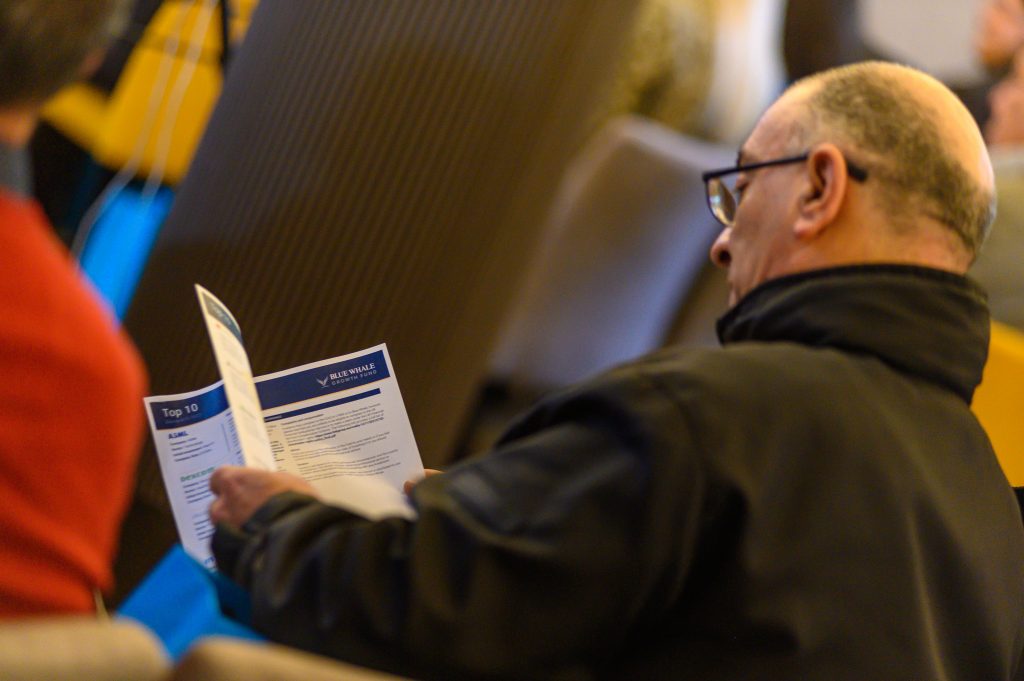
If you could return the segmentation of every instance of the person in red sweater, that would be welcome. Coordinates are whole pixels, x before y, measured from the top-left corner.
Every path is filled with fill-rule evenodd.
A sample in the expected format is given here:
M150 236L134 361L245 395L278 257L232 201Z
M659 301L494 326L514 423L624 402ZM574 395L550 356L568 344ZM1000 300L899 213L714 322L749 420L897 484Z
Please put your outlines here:
M35 202L17 192L15 164L35 128L43 101L56 90L97 63L104 45L121 24L125 0L5 0L0 3L0 618L95 611L97 594L112 587L112 563L122 519L128 504L143 431L144 368L137 352L75 266Z

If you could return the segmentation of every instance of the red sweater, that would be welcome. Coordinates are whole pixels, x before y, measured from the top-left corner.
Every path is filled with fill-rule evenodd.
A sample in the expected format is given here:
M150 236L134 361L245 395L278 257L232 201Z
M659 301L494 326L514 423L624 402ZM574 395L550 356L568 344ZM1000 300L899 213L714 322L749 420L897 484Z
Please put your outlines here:
M144 368L136 351L79 273L35 204L0 191L0 617L93 610L93 589L108 590L112 584L111 562L130 495L143 429Z

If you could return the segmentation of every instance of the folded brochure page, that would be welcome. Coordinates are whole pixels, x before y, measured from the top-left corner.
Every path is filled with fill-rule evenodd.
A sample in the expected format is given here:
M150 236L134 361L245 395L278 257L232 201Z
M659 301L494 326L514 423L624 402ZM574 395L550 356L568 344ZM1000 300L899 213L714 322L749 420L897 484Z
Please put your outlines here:
M401 489L405 481L422 477L423 467L386 346L382 344L357 352L254 378L238 324L230 312L210 291L195 285L222 381L192 392L145 398L146 410L176 524L185 551L210 568L214 563L209 544L213 529L207 512L213 500L208 478L221 465L235 465L287 471L309 481L325 501L372 519L391 516L413 518L415 513Z

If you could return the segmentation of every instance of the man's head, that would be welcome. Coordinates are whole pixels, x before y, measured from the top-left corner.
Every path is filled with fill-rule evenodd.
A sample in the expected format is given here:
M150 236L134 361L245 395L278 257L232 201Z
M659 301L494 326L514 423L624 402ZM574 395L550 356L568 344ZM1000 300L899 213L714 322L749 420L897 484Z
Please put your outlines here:
M889 63L869 62L827 71L797 82L764 114L740 151L738 163L742 165L807 154L803 161L739 173L735 179L740 200L732 226L725 228L710 251L713 262L728 269L732 304L763 281L787 274L839 265L888 262L929 266L963 273L974 259L994 216L993 173L981 134L967 110L944 85L919 71ZM853 168L867 171L863 182L850 176Z
M123 0L0 0L0 110L23 110L38 106L61 87L77 77L91 59L99 55L106 44L123 28L129 3Z

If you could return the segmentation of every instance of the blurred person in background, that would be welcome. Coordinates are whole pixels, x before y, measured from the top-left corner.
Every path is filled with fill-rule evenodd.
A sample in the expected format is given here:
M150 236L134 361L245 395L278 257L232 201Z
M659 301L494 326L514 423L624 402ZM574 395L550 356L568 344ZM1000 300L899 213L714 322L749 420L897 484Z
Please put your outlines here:
M121 29L127 8L124 0L0 0L0 500L0 617L94 612L99 594L112 586L111 563L116 547L120 524L130 497L143 426L144 368L133 346L85 282L35 202L24 194L22 154L38 123L41 107L52 93L100 64L106 42Z
M989 98L992 114L985 126L985 138L990 148L1004 150L1018 149L1024 145L1024 71L1024 49L1021 49L1014 61L1014 68L990 90Z
M986 0L980 12L974 43L976 53L981 63L991 70L999 72L1007 68L1017 52L1024 44L1024 0Z
M992 161L998 198L997 214L992 233L969 273L988 290L990 308L994 319L1024 330L1024 50L1018 50L1013 69L992 88L989 95L990 115L984 130Z
M594 117L596 126L617 115L630 114L650 119L688 136L735 146L747 134L760 113L784 89L785 71L779 52L785 8L785 0L642 0L637 21L610 89Z

